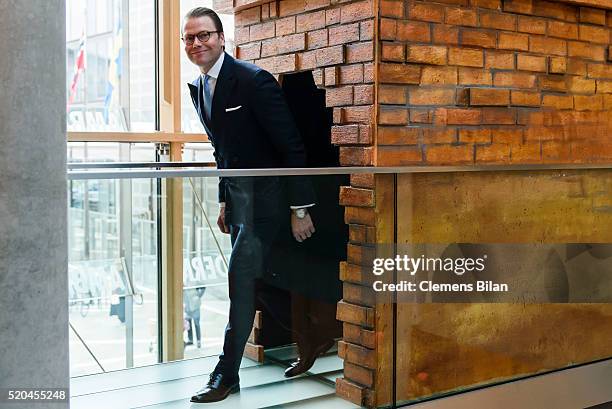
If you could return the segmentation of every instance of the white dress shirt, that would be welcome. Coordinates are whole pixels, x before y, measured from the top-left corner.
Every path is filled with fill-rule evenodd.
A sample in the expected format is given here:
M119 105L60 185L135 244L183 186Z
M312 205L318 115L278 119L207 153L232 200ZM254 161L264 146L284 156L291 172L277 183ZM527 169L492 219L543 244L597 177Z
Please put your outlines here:
M212 101L214 94L216 84L224 59L224 52L222 52L219 58L207 73L201 73L202 81L204 81L206 75L210 76L209 81L209 85L211 100ZM212 108L211 111L212 113Z

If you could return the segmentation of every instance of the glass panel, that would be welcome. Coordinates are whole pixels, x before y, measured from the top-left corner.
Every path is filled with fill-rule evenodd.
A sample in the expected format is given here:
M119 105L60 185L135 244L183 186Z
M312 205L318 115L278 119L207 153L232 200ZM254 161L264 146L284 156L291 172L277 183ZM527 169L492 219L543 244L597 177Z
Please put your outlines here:
M254 301L262 322L252 336L246 355L258 360L258 352L267 349L266 360L287 366L299 352L286 346L295 341L315 344L327 330L324 317L337 317L315 302L332 295L331 309L340 296L338 264L346 260L343 302L363 309L365 316L343 310L345 346L339 349L354 377L370 364L372 351L384 359L376 361L381 374L389 374L395 357L396 396L399 404L606 358L612 354L610 327L612 217L611 213L612 173L608 170L569 170L561 171L433 173L377 176L376 189L397 194L379 196L377 226L379 237L397 237L397 242L368 247L373 233L366 223L367 206L345 212L337 203L340 187L349 183L347 176L319 176L307 178L317 193L315 206L310 211L317 230L313 237L300 244L290 236L288 201L274 189L292 185L288 178L226 178L225 185L236 244L243 226L264 226L258 233L271 247L249 255L248 268L258 264L262 253L265 264ZM227 262L233 259L229 236L217 231L217 180L213 178L183 179L184 314L192 326L191 345L186 345L185 357L214 356L220 353L228 309ZM111 181L72 181L75 192L90 196L84 200L73 194L71 214L71 285L73 308L72 321L81 325L98 306L82 300L110 293L119 299L128 292L118 253L121 227L117 219L117 193ZM152 181L132 181L133 202L132 249L135 290L142 292L155 283L154 255L155 237L151 214ZM367 314L374 301L362 285L374 272L373 248L378 259L408 255L414 260L434 260L432 269L414 267L419 290L412 301L395 292L376 299L375 318ZM461 288L451 298L433 286L449 284L453 285L493 279L510 287L510 291L485 287L474 291ZM394 396L384 375L377 380L377 401L381 406ZM480 275L469 267L468 259L487 260ZM334 363L322 358L313 369L316 374ZM437 258L453 261L451 269L435 268ZM401 264L393 264L398 281L407 277ZM363 266L362 284L350 266ZM201 349L198 345L196 323L199 315ZM184 341L189 342L189 322L185 324ZM345 222L349 223L352 233L347 252L348 231ZM148 322L135 311L136 323ZM89 204L89 216L85 218L83 201ZM377 343L368 345L367 334L371 334ZM389 295L399 298L395 308ZM461 298L461 292L470 292L469 298ZM303 331L303 326L323 325ZM506 291L505 298L492 293ZM112 342L124 342L119 334ZM397 344L392 345L395 328ZM83 266L86 253L90 261Z
M248 337L243 360L241 351L237 362L243 366L263 366L273 378L254 379L255 384L285 380L283 373L300 356L308 363L303 371L315 387L302 389L305 399L309 393L333 394L335 378L342 376L343 365L338 353L343 324L336 319L337 303L342 296L339 265L347 260L348 227L344 220L344 208L338 204L340 187L349 183L348 174L307 177L255 177L225 178L222 185L227 197L227 221L232 234L221 232L217 224L219 212L219 179L215 177L182 178L183 292L182 315L184 319L182 335L184 358L207 358L208 366L214 365L223 349L226 328L230 315L230 280L234 289L232 295L236 310L232 327ZM107 371L158 362L157 269L157 179L135 179L131 180L71 180L70 221L70 253L71 323L73 327L71 345L71 367L73 376L102 372L96 361ZM290 206L293 201L284 195L298 186L315 194L306 198L317 203L308 210L317 230L312 237L300 243L292 235ZM373 342L373 328L370 322L368 342ZM251 303L256 312L254 317L245 303ZM279 396L271 394L271 402ZM130 328L130 314L134 322Z
M226 195L226 214L229 232L222 232L217 224L218 213L218 178L184 178L183 183L183 214L184 284L183 289L185 358L211 356L214 362L222 351L228 319L231 323L233 341L248 336L242 364L253 361L279 366L275 371L280 380L284 379L283 373L300 355L306 364L302 372L333 392L335 378L342 375L342 362L337 355L337 341L342 335L342 325L336 318L336 304L341 298L340 263L347 260L348 227L344 221L344 209L338 203L340 187L349 183L349 175L327 175L308 177L224 177L221 187ZM309 209L310 217L315 220L316 232L300 244L291 233L291 199L285 196L289 190L294 191L302 189L306 199L317 203ZM254 319L250 317L249 303L257 312ZM235 312L230 315L230 298ZM228 358L224 362L241 362Z
M216 224L219 211L218 198L218 178L183 178L183 270L184 284L183 299L186 328L185 337L186 347L184 353L185 358L216 355L222 351L224 330L229 312L229 304L227 280L228 264L231 251L231 244L228 235L221 233Z
M190 83L200 75L199 69L189 61L183 50L181 53L181 89L182 131L189 133L205 133L204 129L194 110L187 83ZM234 55L234 18L233 14L219 14L223 25L225 40L225 50L229 55ZM213 4L212 0L207 0L203 1L197 0L180 0L180 6L181 22L183 16L190 10L196 7L204 7L213 8Z
M66 4L67 88L68 92L67 117L68 131L143 131L154 130L155 112L154 15L154 2L143 0L124 1L120 0L68 0Z
M131 183L131 221L132 225L131 238L131 269L135 295L134 299L133 326L134 341L133 346L133 366L140 366L159 362L158 357L158 262L158 220L157 181L153 179L134 179L126 183Z
M236 319L232 328L248 338L241 371L250 386L283 385L284 373L299 356L310 361L306 373L297 379L317 385L332 395L337 377L339 394L375 407L408 403L612 357L612 282L612 171L598 170L466 172L364 175L349 179L348 175L224 178L221 186L226 196L226 222L231 226L229 235L217 227L219 179L208 176L182 179L183 305L175 314L184 319L182 334L184 358L200 358L212 370L222 349L228 318ZM130 181L72 180L70 219L71 323L106 370L124 368L132 345L134 366L157 362L157 235L156 180L139 179ZM308 204L310 188L315 192L314 206L307 209L317 231L302 243L292 236L290 204ZM94 373L100 369L73 331L71 343L72 374ZM122 297L130 294L130 282L139 296L133 298L133 344L119 319ZM472 283L476 280L509 284L505 294L491 286L468 291L461 287L452 294L432 289L437 286ZM451 268L414 267L412 276L403 256L416 260L452 260ZM270 394L266 399L278 405L301 399L315 389L299 387L299 394ZM123 254L125 192L129 185L130 251ZM406 289L411 279L429 284L410 294ZM378 277L385 282L405 286L379 291ZM471 268L469 258L485 263L482 271ZM269 370L261 379L253 369ZM251 321L249 303L258 311ZM237 311L230 315L230 297ZM341 190L352 182L359 188ZM380 259L391 259L390 264L378 264ZM123 272L132 272L132 281Z
M401 299L397 304L397 369L396 374L397 404L452 393L612 357L612 202L612 172L608 170L566 170L560 171L467 172L397 175L397 255L414 259L451 260L449 269L443 270L435 267L415 268L413 277L401 265L395 264L396 283L406 284L394 293ZM412 280L416 285L416 291L407 289ZM475 260L468 269L469 260ZM479 259L483 266L477 269Z
M158 362L157 347L157 276L157 193L156 181L147 179L123 180L100 179L96 180L69 180L69 198L69 294L71 334L70 347L71 375L75 376L154 363Z

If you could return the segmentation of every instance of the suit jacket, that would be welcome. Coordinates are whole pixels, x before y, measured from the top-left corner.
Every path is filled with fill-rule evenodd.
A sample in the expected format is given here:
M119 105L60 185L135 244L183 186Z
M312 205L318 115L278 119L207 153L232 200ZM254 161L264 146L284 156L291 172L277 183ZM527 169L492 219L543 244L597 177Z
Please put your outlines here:
M278 82L270 73L252 64L237 60L226 53L214 90L210 122L205 119L203 104L203 82L200 76L189 85L192 100L212 144L217 167L221 169L235 169L293 167L306 167L306 156L303 141L297 129ZM305 177L280 177L221 178L219 185L219 201L226 202L226 219L231 213L230 222L238 222L238 208L245 212L250 208L255 217L266 217L270 211L278 211L278 206L296 206L314 203L315 199L313 188ZM282 191L286 186L289 203L282 203Z

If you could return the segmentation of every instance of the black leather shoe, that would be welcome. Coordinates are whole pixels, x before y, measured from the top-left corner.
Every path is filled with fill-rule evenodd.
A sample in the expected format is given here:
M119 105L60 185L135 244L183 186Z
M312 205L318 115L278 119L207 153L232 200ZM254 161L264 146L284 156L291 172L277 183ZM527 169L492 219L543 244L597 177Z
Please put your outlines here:
M290 367L285 370L284 375L286 377L293 377L303 373L309 370L314 364L316 358L322 355L334 345L334 339L325 342L314 348L311 353L305 354L297 359L297 361L293 362Z
M217 402L225 399L229 394L240 392L239 380L231 379L220 373L213 373L210 376L209 380L206 386L191 397L190 401L194 403L206 403Z

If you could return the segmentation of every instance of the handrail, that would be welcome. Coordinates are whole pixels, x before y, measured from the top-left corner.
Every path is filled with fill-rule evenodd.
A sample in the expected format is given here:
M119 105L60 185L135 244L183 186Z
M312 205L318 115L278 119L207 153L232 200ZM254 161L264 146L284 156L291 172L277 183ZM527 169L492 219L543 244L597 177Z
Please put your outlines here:
M77 171L69 170L66 177L70 180L103 179L138 179L196 177L238 177L261 176L296 176L319 175L360 174L393 174L434 173L510 171L578 170L612 169L612 163L598 164L534 164L500 165L445 166L416 166L394 167L335 167L313 168L272 168L250 169L219 169L207 167L206 169L184 169L191 166L198 167L197 162L182 162L156 163L150 162L147 167L158 169L152 170L128 170L94 171L83 170ZM160 170L164 168L175 168L177 163L182 165L180 169L174 169ZM89 169L90 167L85 166L80 169ZM136 167L145 167L143 164Z
M183 143L211 143L205 133L190 133L176 132L154 131L142 131L140 132L132 131L67 131L67 141L77 143L93 143L97 142L112 143L170 143L174 142Z
M183 161L179 162L72 162L67 164L67 170L84 169L105 169L103 168L111 169L134 168L166 168L189 167L216 167L216 162L194 162Z

